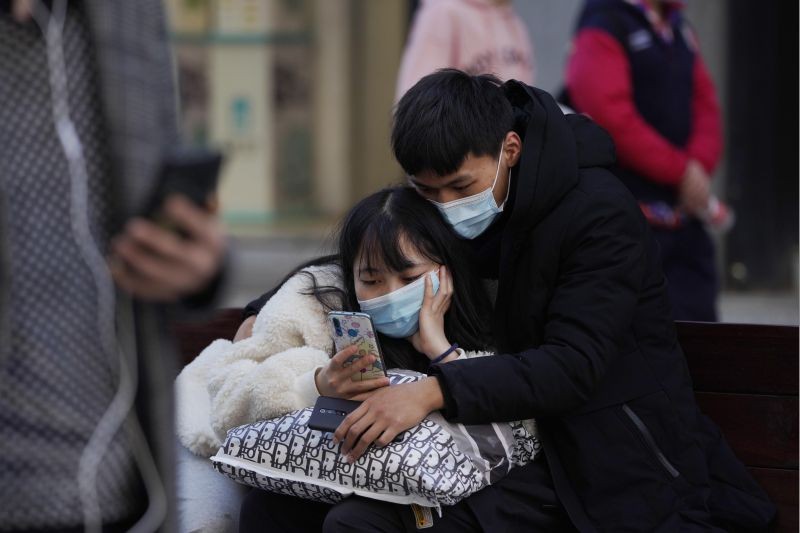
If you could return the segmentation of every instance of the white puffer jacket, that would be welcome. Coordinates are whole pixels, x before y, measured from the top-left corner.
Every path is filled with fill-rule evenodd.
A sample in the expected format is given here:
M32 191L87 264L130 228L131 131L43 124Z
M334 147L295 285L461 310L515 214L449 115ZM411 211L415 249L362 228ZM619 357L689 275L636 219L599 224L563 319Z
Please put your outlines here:
M176 380L176 428L180 442L193 453L207 457L216 452L230 428L252 422L280 416L294 410L313 405L319 395L314 380L316 370L325 365L334 352L324 307L309 291L311 286L309 277L301 272L288 280L265 305L257 316L251 337L236 343L223 339L215 340L181 371ZM327 265L307 268L306 272L313 274L319 286L341 287L341 276L339 267ZM459 349L459 359L492 355L487 352L464 352Z
M251 337L236 343L223 339L215 340L181 371L176 380L176 429L181 443L195 454L207 456L215 452L229 429L246 423L278 416L299 408L313 405L318 395L314 381L315 370L325 365L332 354L333 345L327 324L325 309L313 295L304 294L311 285L307 275L299 273L288 280L265 305L257 316ZM337 266L307 267L319 285L341 286L341 275Z

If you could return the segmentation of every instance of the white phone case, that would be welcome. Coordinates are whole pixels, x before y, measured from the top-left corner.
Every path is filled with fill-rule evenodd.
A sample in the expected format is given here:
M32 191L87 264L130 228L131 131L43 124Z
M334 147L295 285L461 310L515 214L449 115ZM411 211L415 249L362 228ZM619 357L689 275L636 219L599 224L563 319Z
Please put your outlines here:
M354 382L386 376L385 367L376 334L370 316L364 313L333 311L328 313L336 353L354 344L358 345L358 352L349 358L345 364L351 364L359 358L369 354L375 355L376 361L370 366L353 375Z

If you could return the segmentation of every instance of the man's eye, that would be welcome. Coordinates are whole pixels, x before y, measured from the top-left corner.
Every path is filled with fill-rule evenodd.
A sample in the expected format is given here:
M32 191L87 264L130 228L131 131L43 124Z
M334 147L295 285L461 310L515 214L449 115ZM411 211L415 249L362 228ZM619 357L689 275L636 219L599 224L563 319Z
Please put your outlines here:
M451 187L453 188L453 190L461 192L469 188L472 184L473 183L469 183L465 184L461 184L456 186Z

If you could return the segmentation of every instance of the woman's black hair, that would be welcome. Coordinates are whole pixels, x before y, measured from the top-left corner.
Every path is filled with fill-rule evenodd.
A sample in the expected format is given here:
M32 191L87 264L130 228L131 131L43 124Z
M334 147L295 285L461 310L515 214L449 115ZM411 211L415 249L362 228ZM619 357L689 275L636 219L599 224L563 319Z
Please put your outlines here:
M302 273L309 277L311 285L307 293L316 297L326 310L339 309L350 311L360 311L355 291L354 264L360 260L366 268L378 264L395 271L403 271L414 264L402 253L400 245L401 240L417 249L422 256L448 268L453 280L453 295L444 323L445 334L450 341L467 350L489 350L491 345L491 304L486 289L473 269L465 248L466 244L450 227L433 204L423 198L410 186L396 186L383 189L361 200L347 214L338 231L338 253L310 261L299 267L281 283L305 267L326 264L340 266L343 277L343 289L319 285L314 275L306 271ZM409 341L389 337L378 332L381 349L388 367L426 371L429 361L424 355L417 353Z
M467 350L485 350L489 348L491 305L484 286L473 270L464 250L465 243L450 227L433 204L423 198L410 186L398 186L384 189L365 198L352 208L341 225L338 243L338 262L342 266L345 298L343 302L345 310L358 311L359 307L355 292L354 265L359 260L362 267L372 267L377 264L398 272L409 268L413 263L403 254L400 244L401 240L417 249L420 254L438 264L446 265L453 278L453 295L444 325L446 337ZM406 339L395 339L379 333L381 348L388 366L418 370L426 370L429 361L425 356L417 353Z

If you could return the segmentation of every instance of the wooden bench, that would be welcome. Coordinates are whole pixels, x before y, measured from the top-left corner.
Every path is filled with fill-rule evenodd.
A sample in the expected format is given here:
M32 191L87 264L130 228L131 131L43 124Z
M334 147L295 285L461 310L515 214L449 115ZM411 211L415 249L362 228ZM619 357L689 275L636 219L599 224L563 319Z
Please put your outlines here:
M703 411L716 422L734 450L778 507L777 532L798 532L798 327L677 322L677 330L693 379L698 403ZM184 365L190 361L214 339L233 337L241 321L241 309L227 309L217 312L209 321L177 324L173 326Z

